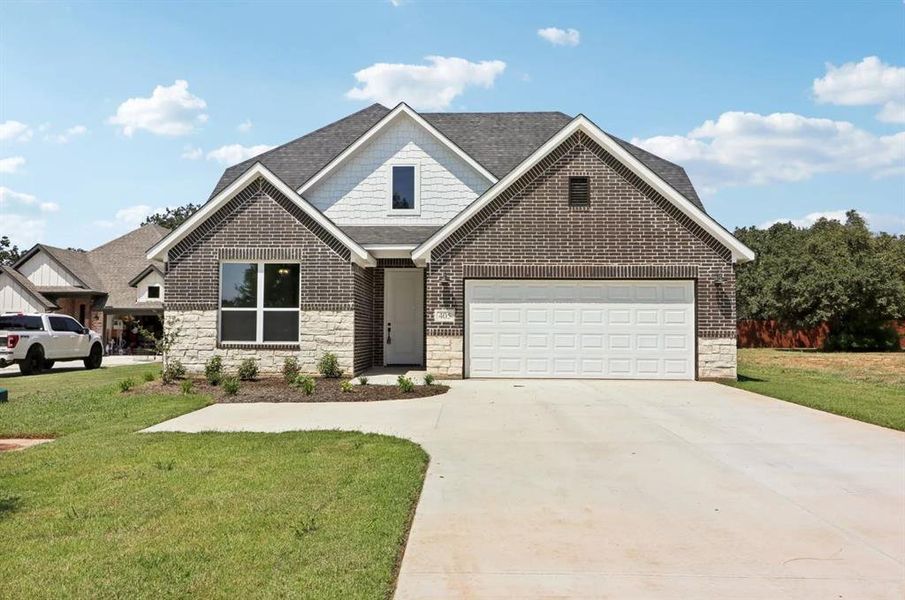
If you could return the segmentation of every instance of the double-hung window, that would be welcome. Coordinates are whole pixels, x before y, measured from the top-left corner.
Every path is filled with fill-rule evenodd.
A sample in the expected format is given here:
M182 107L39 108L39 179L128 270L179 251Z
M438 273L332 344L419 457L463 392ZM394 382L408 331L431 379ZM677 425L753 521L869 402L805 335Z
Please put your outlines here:
M220 283L220 341L228 343L299 343L299 265L292 263L251 263L229 262L221 264Z

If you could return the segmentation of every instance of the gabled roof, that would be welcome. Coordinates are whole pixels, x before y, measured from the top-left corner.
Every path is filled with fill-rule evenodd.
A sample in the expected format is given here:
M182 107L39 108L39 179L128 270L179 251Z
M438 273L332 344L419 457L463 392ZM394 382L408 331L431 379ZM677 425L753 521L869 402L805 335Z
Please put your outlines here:
M207 202L178 227L147 251L147 260L164 260L168 251L216 211L257 179L262 178L267 181L294 203L331 235L350 250L352 260L362 266L374 266L377 262L363 247L347 235L331 220L307 201L261 163L256 163Z
M5 273L28 293L45 311L58 308L56 304L47 298L35 288L31 281L21 274L15 268L0 266L0 273Z
M14 271L37 253L43 251L79 282L79 286L32 286L33 290L46 294L58 295L87 294L106 296L104 308L134 308L147 307L146 303L138 303L134 288L130 287L130 277L150 267L162 270L163 262L146 259L145 255L147 248L159 241L169 230L155 224L148 224L140 227L89 251L75 251L37 243L14 264ZM22 279L29 281L17 272Z
M138 302L135 288L131 286L131 279L138 273L150 268L162 271L163 265L162 261L150 260L145 256L148 248L161 240L170 230L152 223L144 225L122 236L108 242L88 252L88 257L94 270L101 280L103 289L107 294L105 308L123 309L128 308L148 308L148 302Z
M572 121L572 117L560 112L486 112L482 113L415 113L497 179L503 177L520 164L534 151ZM253 165L260 162L292 188L299 191L316 175L391 113L391 110L377 103L308 134L226 169L211 194L212 199ZM703 205L683 168L656 156L621 139L610 136L703 211Z
M693 221L732 252L733 261L743 262L755 259L753 251L737 239L704 211L700 206L683 195L638 156L628 150L614 138L610 136L583 115L579 115L528 157L516 168L512 170L455 217L412 252L412 259L417 262L429 261L431 251L481 210L525 173L571 136L580 131L587 135L668 200Z
M141 271L127 283L131 287L135 287L145 278L152 272L156 272L163 277L164 273L156 264L151 264Z
M13 264L13 268L17 270L35 255L42 251L54 260L66 272L80 283L79 287L87 289L95 289L100 287L100 281L91 264L86 258L86 252L61 248L39 243L35 245L24 254Z

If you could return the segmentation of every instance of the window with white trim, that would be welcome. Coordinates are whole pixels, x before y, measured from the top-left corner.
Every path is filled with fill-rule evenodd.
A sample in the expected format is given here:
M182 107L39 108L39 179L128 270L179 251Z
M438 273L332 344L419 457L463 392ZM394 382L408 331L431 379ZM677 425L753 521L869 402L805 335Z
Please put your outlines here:
M390 188L389 209L391 215L406 214L416 214L420 211L419 198L419 168L415 165L390 165Z
M282 263L256 262L250 263L226 262L221 264L220 281L220 341L239 343L297 343L299 339L299 263Z

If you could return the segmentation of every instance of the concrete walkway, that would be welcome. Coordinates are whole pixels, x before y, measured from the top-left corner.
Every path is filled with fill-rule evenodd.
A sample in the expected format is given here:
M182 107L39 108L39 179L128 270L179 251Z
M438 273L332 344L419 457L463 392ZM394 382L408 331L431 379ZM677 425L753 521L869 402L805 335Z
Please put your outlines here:
M451 598L905 598L905 434L710 383L678 382L462 381L447 394L433 398L364 404L220 404L153 426L150 431L275 431L334 428L384 433L414 439L431 454L431 462L402 565L396 597L400 599Z

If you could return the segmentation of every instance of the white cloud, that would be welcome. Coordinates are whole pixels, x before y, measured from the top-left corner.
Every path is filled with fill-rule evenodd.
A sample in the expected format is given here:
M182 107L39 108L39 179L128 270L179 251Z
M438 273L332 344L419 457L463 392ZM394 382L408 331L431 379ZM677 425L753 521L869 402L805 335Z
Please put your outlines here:
M233 165L272 149L274 146L265 145L243 146L239 144L232 144L223 146L207 153L207 159L216 161L228 166Z
M46 220L35 213L51 213L59 208L55 203L47 202L39 202L37 197L31 194L18 192L6 187L0 186L0 220L3 224L4 233L10 234L14 242L22 248L26 248L43 239L46 225Z
M896 234L905 233L905 215L882 214L858 211L865 220L869 228L874 231L891 233ZM811 226L822 218L838 221L843 224L846 220L846 210L823 211L813 212L799 218L781 218L769 220L763 223L758 227L765 229L775 224L788 222L798 227L806 228Z
M181 158L191 160L198 160L203 158L203 150L200 148L188 145L183 148Z
M141 204L117 210L112 219L94 221L94 225L100 227L109 229L113 228L124 229L132 229L136 228L150 215L165 209L161 208L153 208L147 205Z
M3 213L2 218L4 225L4 233L10 232L12 240L20 249L26 249L43 240L46 226L46 221L42 219L14 213Z
M686 135L658 136L645 139L634 138L632 142L662 157L685 166L704 192L712 192L723 187L739 185L761 185L777 182L803 181L821 173L860 171L878 177L898 174L905 163L905 132L884 136L877 136L854 126L849 122L807 117L790 113L775 113L768 115L743 112L725 112L716 120L709 120Z
M237 130L241 133L247 133L251 131L253 127L253 122L249 119L247 119L241 123L237 126Z
M27 141L32 138L33 133L30 127L27 125L18 121L8 120L0 124L0 141L3 141L15 139L18 141Z
M506 67L504 61L496 60L474 62L454 57L427 56L428 65L377 63L353 74L360 85L351 89L345 94L348 99L374 101L391 106L403 101L418 109L439 110L447 108L457 96L461 95L467 87L491 88L496 78L502 74Z
M817 102L848 106L882 105L882 110L876 117L882 121L896 123L905 123L905 68L885 64L876 56L865 57L860 63L849 62L837 67L828 63L825 77L813 80L813 90Z
M0 208L4 207L8 207L13 204L27 205L28 206L35 204L37 199L34 195L18 192L4 186L0 186Z
M403 0L388 0L391 5L395 7L398 7L402 5L403 4Z
M67 143L73 138L86 134L88 131L87 127L83 125L76 125L65 130L63 133L59 134L46 136L46 139L61 144Z
M11 174L16 173L20 167L24 166L26 162L25 158L21 156L14 156L0 159L0 173Z
M127 99L118 108L116 114L108 119L109 123L121 126L123 134L130 137L138 130L143 129L158 135L177 136L192 133L198 125L206 122L208 117L203 111L207 106L206 101L188 92L188 81L178 79L174 84L168 87L157 85L149 98L140 97Z
M537 30L537 34L542 38L554 45L565 46L577 46L580 42L580 32L572 28L565 30L555 27L548 27Z

